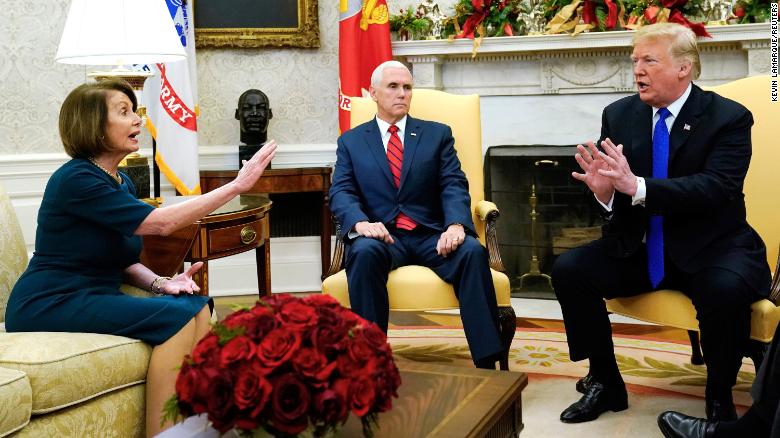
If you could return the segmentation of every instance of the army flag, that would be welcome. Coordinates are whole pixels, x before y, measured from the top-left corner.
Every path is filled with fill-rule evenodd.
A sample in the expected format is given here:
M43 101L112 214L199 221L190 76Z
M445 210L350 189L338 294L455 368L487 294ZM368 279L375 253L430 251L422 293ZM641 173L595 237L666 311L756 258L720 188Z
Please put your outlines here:
M200 194L197 125L197 90L194 31L192 1L176 0L158 0L166 3L187 56L187 60L148 66L157 74L146 81L144 92L144 100L148 107L148 115L146 126L156 141L157 146L155 160L160 170L182 196Z
M340 15L339 30L339 124L340 132L345 132L350 126L351 97L359 97L367 95L370 84L370 76L374 69L381 63L392 59L392 52L390 40L389 17L389 11L385 0L339 0Z

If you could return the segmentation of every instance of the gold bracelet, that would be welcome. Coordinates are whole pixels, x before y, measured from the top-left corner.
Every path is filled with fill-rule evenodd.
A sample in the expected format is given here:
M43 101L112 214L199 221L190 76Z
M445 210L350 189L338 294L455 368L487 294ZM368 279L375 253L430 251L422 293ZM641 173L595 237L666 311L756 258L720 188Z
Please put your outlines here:
M152 293L162 295L163 293L161 290L162 285L164 281L173 279L171 277L159 276L152 281L150 286L150 290Z

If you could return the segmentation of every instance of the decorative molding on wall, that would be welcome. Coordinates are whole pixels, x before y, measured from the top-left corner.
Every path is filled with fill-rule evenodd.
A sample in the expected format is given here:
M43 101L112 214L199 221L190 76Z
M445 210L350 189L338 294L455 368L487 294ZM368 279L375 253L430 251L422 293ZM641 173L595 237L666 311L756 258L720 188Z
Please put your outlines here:
M9 194L20 222L27 247L30 255L34 249L37 214L45 188L51 174L70 158L64 153L0 155L0 182ZM271 238L272 291L277 292L319 291L321 269L319 237ZM210 287L212 296L243 294L257 290L254 253L249 252L210 262ZM335 144L295 144L279 146L272 167L296 167L329 165L335 162ZM235 169L239 166L237 146L201 146L200 152L201 169ZM163 177L162 196L174 196L174 188ZM152 151L144 149L141 154L149 157Z
M392 42L394 56L410 64L413 70L417 87L440 89L461 94L479 94L483 96L521 96L563 94L620 93L634 91L630 57L632 32L626 31L585 33L575 37L568 35L549 35L514 37L496 37L483 39L476 56L472 56L473 40L425 40ZM743 77L767 72L769 59L769 23L707 27L713 38L701 39L702 76L697 82L707 85L713 85Z

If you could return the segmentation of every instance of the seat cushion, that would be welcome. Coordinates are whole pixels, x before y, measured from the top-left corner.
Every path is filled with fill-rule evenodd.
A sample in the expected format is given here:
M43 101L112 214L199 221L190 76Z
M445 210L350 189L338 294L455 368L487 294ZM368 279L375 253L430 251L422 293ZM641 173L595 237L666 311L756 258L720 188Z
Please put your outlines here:
M613 313L665 326L675 327L680 329L698 331L699 327L695 309L690 299L681 292L674 290L661 290L630 297L624 297L606 300L607 310ZM769 300L763 299L752 304L751 325L751 339L763 342L770 342L780 319L780 309Z
M32 393L29 380L24 372L16 370L4 368L0 368L0 437L6 436L12 432L18 430L27 425L30 420L32 404Z
M458 308L459 306L452 286L444 281L428 268L410 264L391 271L388 280L389 305L391 310L412 311L439 310ZM323 281L322 289L323 293L333 296L345 307L350 307L346 272L342 270ZM491 269L494 285L496 292L498 307L510 307L510 290L509 279L505 274Z
M141 382L145 380L152 347L137 340L118 336L83 333L37 332L21 332L17 333L0 333L0 367L23 371L29 379L32 392L32 414L39 414L52 411L93 398L101 394Z
M105 437L128 438L143 438L145 434L145 384L137 384L126 388L119 389L77 405L55 411L45 415L33 416L29 424L11 438L70 437Z

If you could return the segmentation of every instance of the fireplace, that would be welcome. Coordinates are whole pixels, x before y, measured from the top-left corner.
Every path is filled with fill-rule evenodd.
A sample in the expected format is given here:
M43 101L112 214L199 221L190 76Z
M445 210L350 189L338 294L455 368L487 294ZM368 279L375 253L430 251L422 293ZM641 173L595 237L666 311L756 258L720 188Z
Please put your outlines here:
M567 249L581 245L599 237L601 219L592 207L584 185L571 177L571 172L580 169L574 158L576 148L571 145L503 145L488 147L485 158L485 194L487 199L496 203L501 213L497 228L500 252L511 283L513 297L540 298L554 298L549 277L555 258Z

